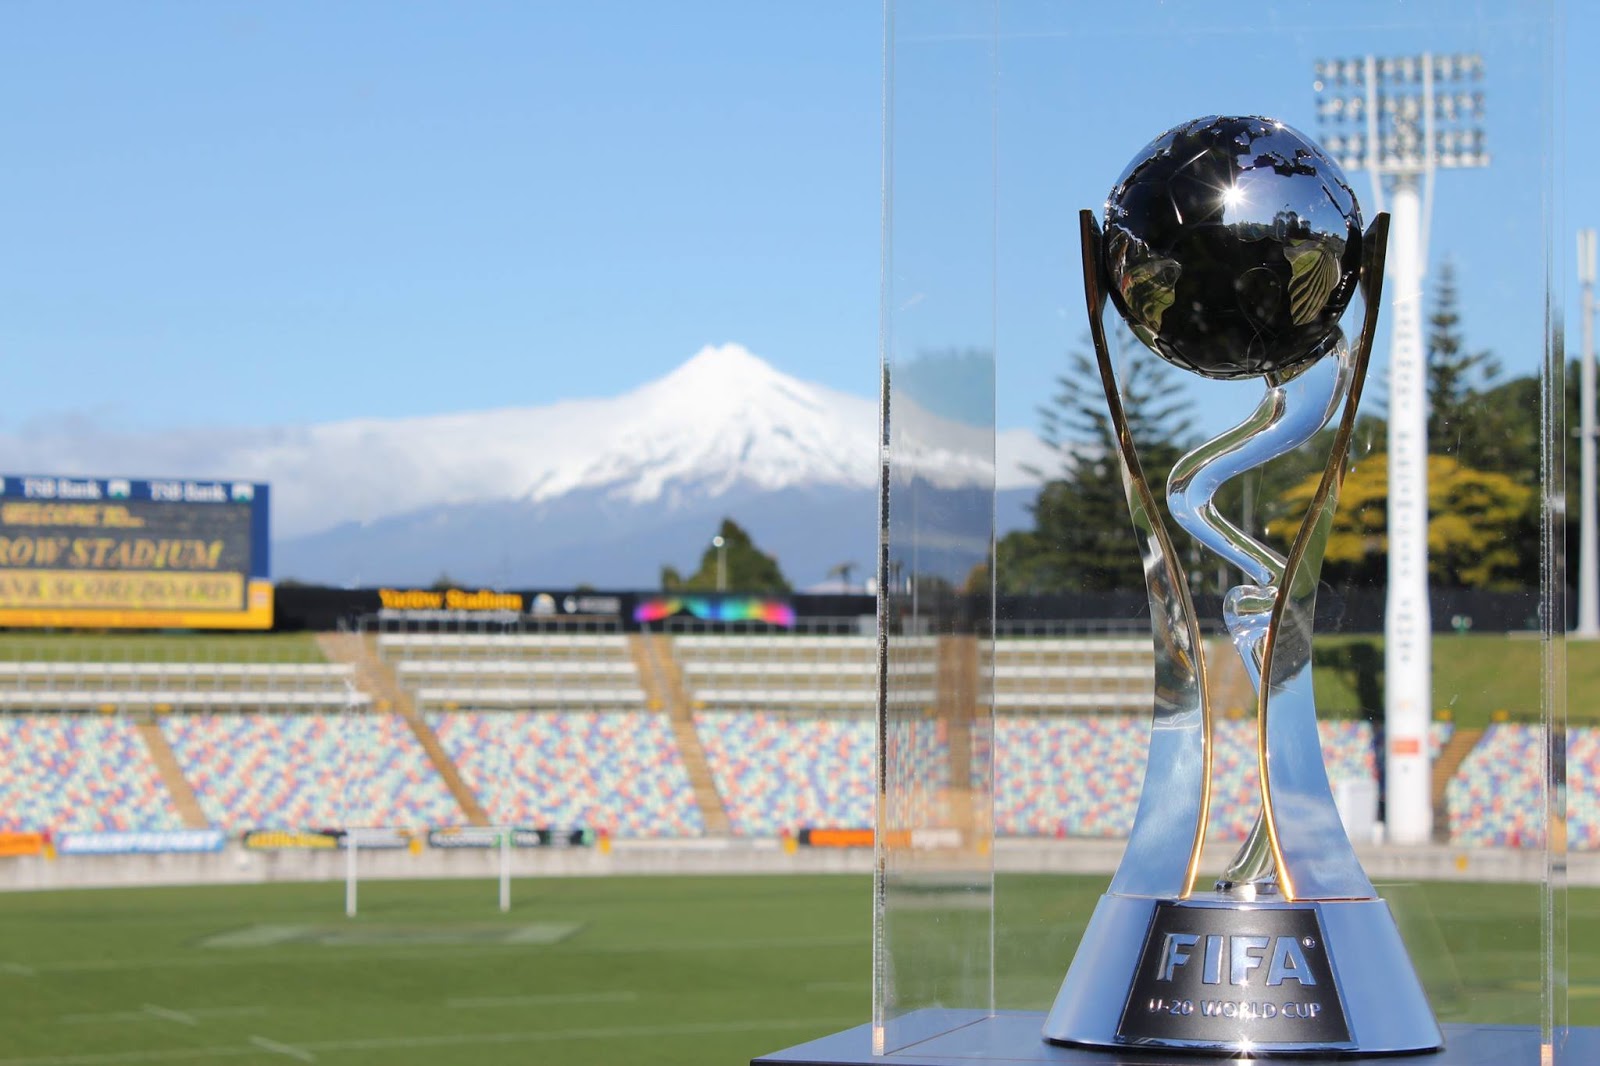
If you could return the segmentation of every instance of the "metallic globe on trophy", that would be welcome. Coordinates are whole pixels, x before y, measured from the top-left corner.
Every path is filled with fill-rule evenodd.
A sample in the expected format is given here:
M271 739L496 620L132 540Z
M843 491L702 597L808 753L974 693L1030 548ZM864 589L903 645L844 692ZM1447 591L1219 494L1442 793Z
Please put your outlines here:
M1364 232L1357 200L1337 164L1312 141L1281 122L1259 117L1206 117L1169 130L1136 155L1108 196L1103 231L1089 210L1079 214L1089 321L1111 420L1116 428L1132 520L1141 540L1155 649L1154 709L1144 787L1128 843L1112 883L1094 911L1042 1033L1052 1042L1121 1048L1150 1047L1238 1053L1393 1053L1437 1049L1443 1040L1387 905L1374 891L1343 829L1322 759L1311 678L1312 626L1318 580L1377 323L1388 221L1381 213ZM1253 829L1214 886L1196 887L1213 790L1213 715L1207 695L1205 652L1187 580L1128 429L1101 317L1107 295L1134 334L1161 358L1210 379L1262 378L1266 394L1248 418L1178 460L1167 474L1167 504L1174 522L1245 577L1224 598L1223 621L1254 688L1261 809ZM1223 483L1306 444L1338 417L1322 477L1285 557L1219 514L1213 499ZM1363 290L1363 324L1353 347L1338 324L1358 286Z

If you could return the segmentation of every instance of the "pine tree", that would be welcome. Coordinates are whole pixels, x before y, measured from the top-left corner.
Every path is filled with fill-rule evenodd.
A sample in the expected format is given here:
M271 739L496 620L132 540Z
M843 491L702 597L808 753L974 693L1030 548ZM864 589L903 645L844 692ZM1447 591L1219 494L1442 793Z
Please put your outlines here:
M1096 361L1082 349L1069 355L1069 372L1059 378L1056 394L1040 411L1043 439L1060 457L1060 469L1046 482L1032 508L1034 530L1012 532L996 546L1000 587L1010 593L1044 593L1144 588L1139 542L1131 525L1118 447ZM1190 442L1193 426L1188 398L1183 395L1176 370L1139 346L1121 371L1122 403L1141 463L1159 500L1164 494L1165 475Z
M1464 344L1458 307L1459 296L1453 264L1447 259L1440 267L1433 312L1429 317L1429 331L1426 339L1429 412L1427 427L1429 447L1431 453L1454 455L1468 465L1490 470L1501 469L1493 454L1497 446L1492 434L1487 434L1474 412L1482 393L1493 385L1501 370L1497 359L1487 350L1469 354Z
M719 548L711 538L696 571L685 579L673 566L662 567L662 586L665 591L716 591L720 580L723 590L750 593L786 593L792 590L776 560L756 547L748 532L730 518L724 518L718 530L722 543Z

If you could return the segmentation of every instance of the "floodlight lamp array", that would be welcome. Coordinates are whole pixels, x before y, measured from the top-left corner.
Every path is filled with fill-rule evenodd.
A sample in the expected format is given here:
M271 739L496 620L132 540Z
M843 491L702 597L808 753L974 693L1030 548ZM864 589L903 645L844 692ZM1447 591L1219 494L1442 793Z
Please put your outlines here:
M1317 117L1323 146L1343 167L1389 174L1419 174L1433 170L1485 166L1489 161L1484 130L1485 96L1480 86L1485 66L1479 54L1423 55L1401 57L1369 57L1318 61L1314 67Z
M1480 92L1433 93L1433 116L1436 121L1452 122L1482 120L1485 112L1484 93ZM1349 96L1331 95L1320 97L1317 107L1318 118L1324 120L1348 120L1352 122L1363 121L1368 111L1368 103L1365 95L1358 94ZM1421 97L1414 95L1401 96L1390 93L1378 93L1376 100L1381 113L1399 119L1412 122L1420 121L1425 105Z
M1395 85L1420 84L1431 68L1432 80L1436 83L1481 81L1484 73L1484 63L1482 55L1464 53L1449 55L1428 55L1380 58L1368 57L1317 61L1313 67L1319 93L1327 84L1337 87L1365 85L1368 77L1367 69L1370 62L1378 79Z

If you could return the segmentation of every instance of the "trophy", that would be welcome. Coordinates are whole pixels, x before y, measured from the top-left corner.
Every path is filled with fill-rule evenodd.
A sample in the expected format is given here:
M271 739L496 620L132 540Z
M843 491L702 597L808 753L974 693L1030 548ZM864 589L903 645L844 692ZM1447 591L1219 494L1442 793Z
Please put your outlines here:
M1122 462L1130 512L1141 542L1155 648L1154 709L1143 791L1120 867L1093 914L1042 1033L1049 1042L1123 1048L1147 1047L1248 1054L1308 1053L1379 1054L1437 1049L1443 1040L1387 905L1373 890L1342 827L1322 759L1311 679L1312 625L1318 579L1377 323L1389 216L1380 213L1364 233L1357 201L1340 168L1314 142L1282 123L1261 117L1206 117L1170 129L1137 154L1108 196L1103 232L1090 211L1080 213L1085 288L1093 343ZM1255 689L1260 815L1221 878L1211 888L1196 888L1212 796L1213 716L1207 697L1205 656L1190 590L1129 431L1101 319L1106 295L1137 337L1159 357L1209 379L1263 378L1266 394L1248 418L1176 461L1167 477L1171 518L1245 578L1224 596L1223 621ZM1337 417L1325 470L1286 557L1219 514L1213 498L1224 482L1301 446ZM1338 325L1358 285L1363 289L1364 322L1353 348Z

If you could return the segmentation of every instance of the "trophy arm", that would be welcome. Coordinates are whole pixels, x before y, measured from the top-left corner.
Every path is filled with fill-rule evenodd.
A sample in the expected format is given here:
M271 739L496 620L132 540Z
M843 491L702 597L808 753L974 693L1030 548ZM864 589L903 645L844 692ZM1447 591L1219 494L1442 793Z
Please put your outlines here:
M1263 820L1278 876L1279 891L1287 899L1375 899L1376 893L1362 869L1340 821L1322 758L1316 724L1311 673L1312 619L1322 558L1332 526L1334 509L1344 476L1355 419L1367 374L1379 314L1389 215L1380 213L1366 233L1361 281L1365 306L1363 325L1355 351L1348 395L1323 474L1289 551L1263 649L1258 705L1257 758L1263 798Z
M1347 392L1352 364L1350 349L1337 329L1325 342L1325 354L1292 376L1268 375L1266 391L1254 412L1238 425L1181 457L1173 467L1166 492L1171 518L1202 545L1242 571L1248 583L1231 589L1224 597L1223 619L1254 690L1259 691L1261 655L1287 559L1225 518L1215 506L1216 492L1228 481L1303 446L1334 419ZM1272 855L1259 816L1247 841L1225 873L1219 887L1272 880ZM1318 751L1314 713L1307 709L1303 723L1286 742ZM1301 574L1313 569L1309 559Z
M1080 211L1085 290L1092 339L1112 425L1115 431L1130 515L1140 537L1154 645L1155 679L1151 735L1144 785L1128 843L1109 889L1111 894L1161 898L1189 898L1196 878L1208 820L1211 784L1212 717L1206 689L1203 647L1187 581L1138 457L1121 400L1105 337L1102 314L1106 298L1099 228L1090 210Z

